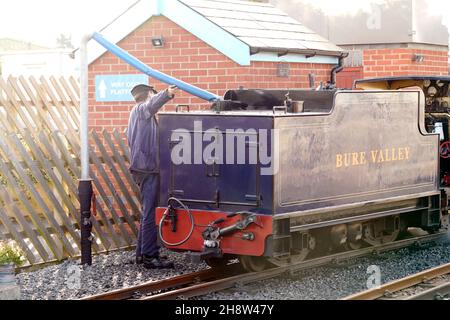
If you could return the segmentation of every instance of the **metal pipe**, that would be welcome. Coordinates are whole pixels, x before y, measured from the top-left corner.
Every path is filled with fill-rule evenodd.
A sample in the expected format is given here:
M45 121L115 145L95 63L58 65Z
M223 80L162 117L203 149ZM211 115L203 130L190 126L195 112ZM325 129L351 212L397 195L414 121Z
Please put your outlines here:
M262 52L269 52L278 53L283 52L289 54L299 54L311 57L318 56L340 57L342 56L346 57L349 55L347 52L337 51L320 50L308 49L289 49L286 52L286 48L282 48L274 47L270 48L260 47L252 47L251 50L251 55L253 55Z
M341 72L344 68L344 60L346 56L342 56L339 58L339 62L337 66L332 69L331 73L331 77L330 82L332 85L336 85L336 83L337 73ZM347 55L348 57L348 54Z
M215 101L220 100L219 96L213 94L207 91L167 75L161 72L155 70L149 67L139 60L121 48L105 39L102 35L98 33L94 33L92 38L109 51L115 55L140 71L145 74L160 81L170 85L176 85L180 89L204 100L212 102Z
M91 206L93 194L93 188L91 180L79 180L79 188L80 212L81 213L80 220L81 244L81 265L92 265L92 244L93 240L92 231L91 210Z
M92 240L91 203L93 194L92 181L90 178L89 169L89 151L88 128L88 68L87 47L87 43L92 37L92 35L88 35L82 38L80 49L80 117L81 163L81 177L79 181L78 193L80 205L80 221L81 243L81 263L83 264L92 265Z
M88 133L88 68L87 45L88 41L92 38L92 35L87 35L82 38L80 49L80 128L81 150L81 180L89 180L89 156Z

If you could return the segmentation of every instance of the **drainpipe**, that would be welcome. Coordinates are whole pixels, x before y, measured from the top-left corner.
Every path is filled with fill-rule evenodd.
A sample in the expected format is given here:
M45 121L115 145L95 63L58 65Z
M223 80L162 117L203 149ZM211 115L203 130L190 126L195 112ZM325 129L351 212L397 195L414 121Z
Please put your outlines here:
M336 86L336 81L337 73L341 72L344 68L344 59L349 55L347 54L345 55L341 55L343 56L339 57L339 62L337 66L332 69L331 73L331 77L330 81L331 85Z
M79 190L78 188L80 207L81 252L81 261L82 265L92 265L92 239L91 205L93 194L92 179L90 178L89 169L89 149L88 126L88 69L87 46L88 41L92 38L92 35L88 35L82 38L80 49L80 130L81 152L81 178L79 181Z

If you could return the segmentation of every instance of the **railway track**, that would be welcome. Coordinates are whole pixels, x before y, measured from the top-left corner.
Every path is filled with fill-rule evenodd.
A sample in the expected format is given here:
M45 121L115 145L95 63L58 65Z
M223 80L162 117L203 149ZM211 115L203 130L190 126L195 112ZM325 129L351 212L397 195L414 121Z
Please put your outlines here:
M397 241L392 243L356 250L308 260L291 266L274 268L260 272L244 273L238 263L230 265L223 269L211 269L194 273L154 282L145 283L137 286L113 291L103 294L87 297L80 300L159 300L186 299L232 288L239 285L244 285L280 276L284 274L291 274L316 267L339 263L353 258L357 258L417 245L421 245L435 241L443 240L445 234L435 234Z
M401 279L388 283L380 287L369 290L345 298L342 300L450 300L450 263Z
M79 300L129 300L142 299L150 294L157 296L158 292L162 292L177 288L188 286L192 286L199 283L211 282L221 278L218 274L217 270L210 269L201 271L158 281L154 281L127 288L112 291L102 294L87 297ZM219 270L223 277L231 276L238 273L240 270L237 265L231 265Z

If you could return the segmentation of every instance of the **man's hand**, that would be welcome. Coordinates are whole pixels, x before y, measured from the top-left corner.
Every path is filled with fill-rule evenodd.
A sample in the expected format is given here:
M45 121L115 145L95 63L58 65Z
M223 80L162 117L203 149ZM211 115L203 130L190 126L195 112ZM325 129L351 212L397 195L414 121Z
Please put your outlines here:
M172 98L173 98L178 91L178 87L174 85L171 86L167 89L169 97Z

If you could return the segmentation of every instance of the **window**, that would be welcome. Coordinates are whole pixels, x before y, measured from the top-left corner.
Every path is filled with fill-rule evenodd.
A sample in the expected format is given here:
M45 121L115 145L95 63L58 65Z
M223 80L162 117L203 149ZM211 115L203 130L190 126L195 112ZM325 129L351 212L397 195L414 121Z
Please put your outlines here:
M444 132L443 123L439 122L436 122L434 128L433 133L439 134L440 136L440 141L445 141L445 136Z

